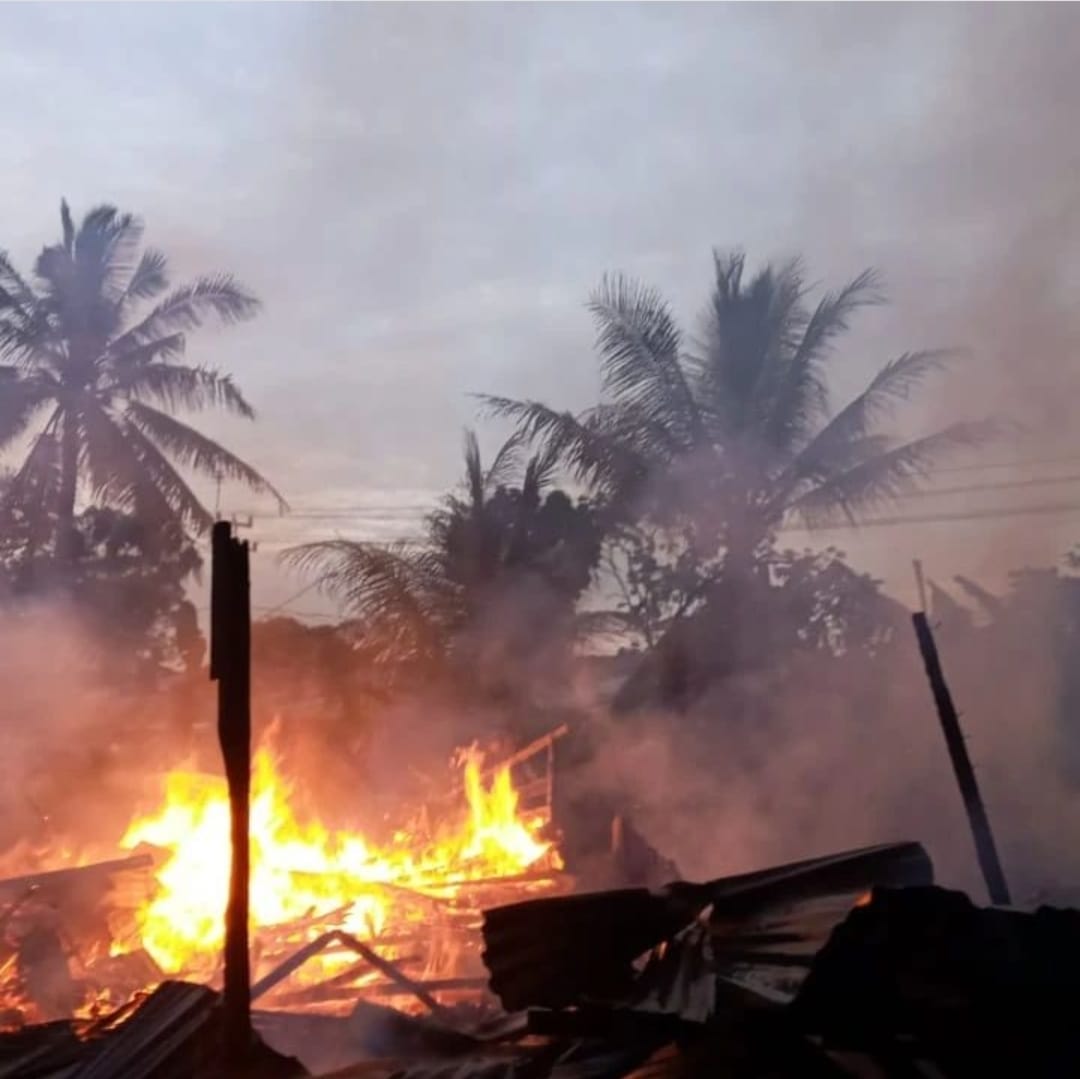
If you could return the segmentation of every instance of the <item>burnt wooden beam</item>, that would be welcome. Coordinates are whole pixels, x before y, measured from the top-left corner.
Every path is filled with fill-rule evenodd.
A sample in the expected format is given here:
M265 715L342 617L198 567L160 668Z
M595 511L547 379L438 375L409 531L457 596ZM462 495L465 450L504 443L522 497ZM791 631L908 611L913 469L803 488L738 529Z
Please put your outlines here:
M251 636L249 544L234 539L230 523L216 522L212 534L211 621L210 678L218 683L218 732L229 792L231 832L231 866L225 930L222 1046L226 1070L234 1072L242 1068L249 1059L253 1042L250 1012L251 980L249 948L250 806L251 768L250 666Z
M430 1012L439 1017L448 1017L449 1013L426 989L424 983L419 982L405 974L399 965L379 955L375 950L349 933L339 930L332 930L307 943L282 962L257 983L253 992L253 996L261 996L294 972L310 959L321 952L336 946L344 947L358 955L371 967L378 971L402 991L416 997Z
M150 854L135 854L125 858L10 878L0 880L0 903L16 900L26 895L39 893L51 895L85 885L106 889L111 884L111 878L119 874L147 870L153 866L154 860Z
M914 629L953 769L971 828L979 864L992 902L1001 905L1011 905L1011 898L992 832L989 819L961 729L958 715L945 678L934 638L925 611L919 611L912 614ZM922 578L917 565L916 570L917 580Z

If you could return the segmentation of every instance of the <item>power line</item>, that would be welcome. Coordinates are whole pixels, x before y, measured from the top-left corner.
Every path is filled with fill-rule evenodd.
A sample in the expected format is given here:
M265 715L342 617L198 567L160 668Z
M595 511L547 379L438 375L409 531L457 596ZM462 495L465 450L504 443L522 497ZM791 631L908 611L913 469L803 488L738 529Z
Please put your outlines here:
M906 499L966 493L975 493L1080 482L1080 472L1058 476L1036 477L977 484L969 484L938 488L927 488L902 494L898 497ZM286 514L285 520L363 520L367 513L336 509L328 512L307 512ZM409 514L371 513L370 517L375 520L388 520L398 519ZM271 519L268 515L265 519Z
M1080 502L1069 502L1020 507L1010 507L920 515L916 514L876 518L872 518L854 523L840 523L800 529L792 528L781 530L785 532L817 532L851 530L873 527L885 527L906 524L927 524L1010 517L1056 515L1068 515L1080 512Z
M436 500L429 504L374 504L336 505L323 508L318 505L304 507L282 514L252 513L253 518L266 520L353 520L368 517L376 519L390 519L406 517L421 517L438 507ZM1020 480L967 485L962 487L931 489L912 492L901 497L920 497L926 495L961 493L1080 481L1080 473L1063 476L1031 477ZM1022 459L1010 461L985 462L935 468L933 474L948 474L1009 468L1016 469L1049 465L1080 462L1080 454L1055 457Z
M1080 462L1080 453L1056 457L1020 459L1011 461L987 462L973 463L962 465L939 467L933 471L940 473L949 473L998 469L1035 467L1056 464L1075 463Z
M328 612L286 610L280 607L268 607L256 605L252 605L252 610L259 612L264 619L276 614L286 614L301 618L307 618L317 620L323 620L338 621L340 616L334 613Z
M289 611L288 613L300 618L307 618L315 620L337 621L341 620L341 615L332 612L306 611ZM253 604L251 607L252 611L258 612L265 618L276 613L282 613L281 605L274 606L258 605ZM207 606L200 606L195 609L201 614L209 614L211 609Z
M1048 477L1035 477L1019 480L1003 481L991 483L962 485L940 488L929 488L901 496L908 498L982 492L1080 482L1080 472L1065 475Z
M990 509L924 514L917 514L872 518L853 523L848 522L805 529L792 528L782 529L781 533L805 532L856 531L863 528L892 527L907 525L946 523L1016 517L1080 514L1080 502L1073 501L1018 507L1002 507ZM252 609L259 612L265 617L286 612L298 618L334 622L340 621L342 616L335 613L311 611L287 611L290 604L316 587L318 582L311 582L277 605L252 605ZM210 608L202 607L200 611L206 614Z
M295 601L317 587L319 582L316 580L309 583L277 605L268 609L267 613L275 613L288 607Z
M1080 502L1069 502L1028 506L1000 507L978 510L923 514L898 515L889 517L871 518L856 522L840 522L830 525L821 525L810 528L784 528L781 532L816 532L857 530L861 528L880 527L907 524L926 524L952 522L981 519L985 520L1029 516L1064 515L1080 512ZM262 537L262 542L288 544L287 540ZM399 537L396 542L417 542L416 537ZM394 542L394 540L370 541L373 542Z

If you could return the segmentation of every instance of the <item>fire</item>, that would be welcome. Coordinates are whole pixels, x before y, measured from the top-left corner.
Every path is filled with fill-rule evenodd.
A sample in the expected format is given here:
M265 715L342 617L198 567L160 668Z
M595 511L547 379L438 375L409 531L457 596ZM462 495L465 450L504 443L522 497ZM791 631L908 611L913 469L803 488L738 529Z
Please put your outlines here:
M343 911L343 927L357 935L376 938L394 916L395 888L418 892L438 888L440 896L465 881L517 875L533 867L559 868L558 854L540 834L544 821L523 817L508 768L497 771L489 785L483 779L481 754L473 748L462 755L465 805L461 820L429 837L399 832L390 844L379 848L355 833L329 830L317 821L301 821L294 810L294 793L270 747L263 744L254 755L252 776L250 901L253 931ZM166 974L204 972L216 964L222 944L230 858L228 793L223 779L180 771L167 775L162 806L155 813L132 822L120 844L128 850L147 844L167 855L157 872L157 892L137 913L139 942Z

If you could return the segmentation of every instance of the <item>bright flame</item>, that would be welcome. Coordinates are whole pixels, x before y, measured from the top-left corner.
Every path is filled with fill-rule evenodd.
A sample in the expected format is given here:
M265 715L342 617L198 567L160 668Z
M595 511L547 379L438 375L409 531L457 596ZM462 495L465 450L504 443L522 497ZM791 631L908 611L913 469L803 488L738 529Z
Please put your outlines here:
M553 845L538 836L544 822L522 818L508 768L499 770L488 787L482 777L482 757L475 748L463 753L464 788L469 810L460 826L430 840L420 840L399 832L389 848L377 849L358 834L329 831L318 823L298 821L291 804L291 787L280 773L273 753L264 745L254 755L252 780L250 905L253 928L264 928L345 910L344 926L357 935L377 936L391 920L395 899L393 888L445 890L463 881L516 875L534 866L560 867ZM137 914L141 944L167 974L187 972L215 964L222 944L230 859L228 797L224 779L176 771L167 777L163 804L155 814L133 821L120 845L128 850L145 843L170 853L157 872L158 892Z

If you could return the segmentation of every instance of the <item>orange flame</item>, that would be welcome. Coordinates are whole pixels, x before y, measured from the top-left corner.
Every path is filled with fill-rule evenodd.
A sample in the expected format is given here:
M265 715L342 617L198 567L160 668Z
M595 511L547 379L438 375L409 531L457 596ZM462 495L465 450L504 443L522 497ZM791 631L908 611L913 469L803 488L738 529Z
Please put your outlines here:
M254 755L252 780L250 905L253 928L269 927L345 909L344 926L353 933L375 936L384 929L394 912L393 885L415 891L483 878L512 876L535 866L560 867L557 853L539 834L544 821L523 818L508 768L497 771L489 787L482 781L482 755L474 748L463 753L464 790L469 810L462 823L434 839L420 840L400 832L389 847L380 850L355 833L330 831L317 822L301 822L293 811L291 787L282 776L272 751L264 745ZM153 814L133 821L120 844L128 850L146 843L170 855L157 872L158 892L137 914L141 944L166 974L189 973L215 964L222 944L230 857L228 792L224 779L176 771L166 778L163 805Z

